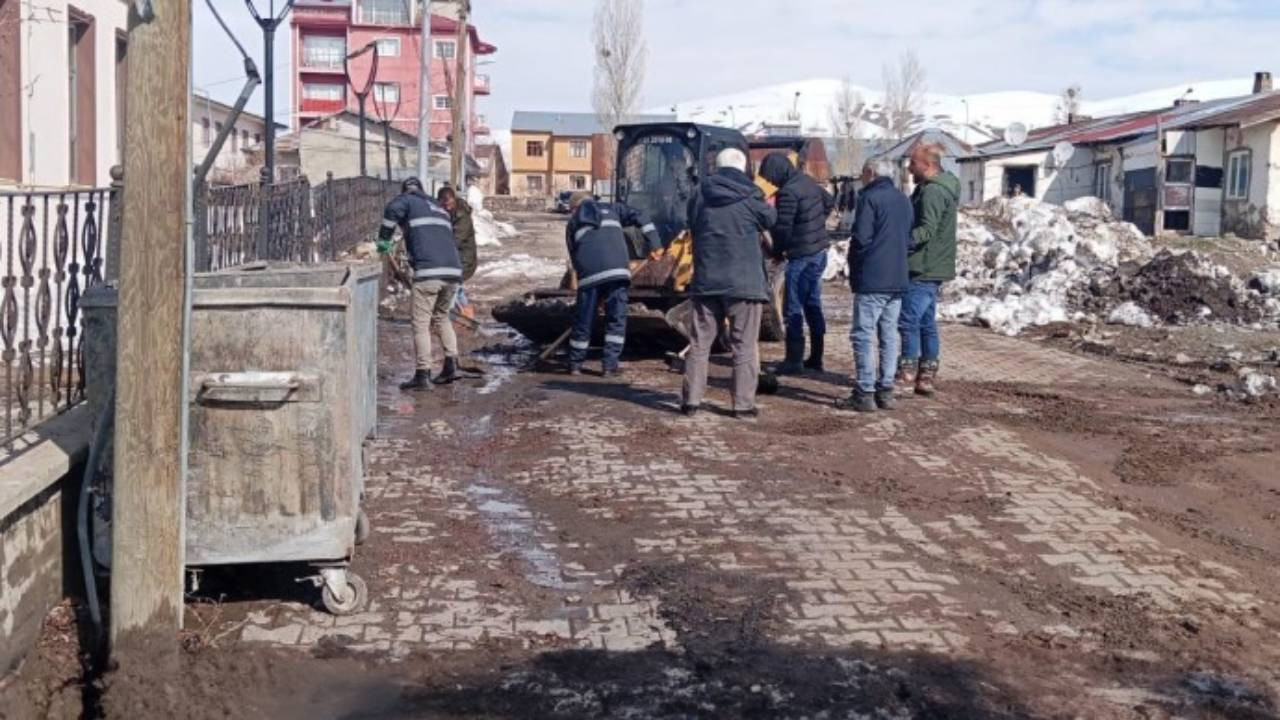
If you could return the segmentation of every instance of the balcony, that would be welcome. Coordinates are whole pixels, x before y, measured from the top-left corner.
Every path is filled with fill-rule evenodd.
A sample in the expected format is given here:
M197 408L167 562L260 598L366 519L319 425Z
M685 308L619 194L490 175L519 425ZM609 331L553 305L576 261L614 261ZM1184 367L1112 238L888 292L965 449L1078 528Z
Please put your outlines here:
M473 133L476 135L482 135L487 136L491 134L491 131L487 123L486 117L482 115L477 115L473 127Z
M313 99L303 98L300 102L300 106L299 111L305 113L316 113L329 114L341 111L345 108L345 101L341 99L336 100L324 99Z
M491 94L490 76L486 74L476 74L473 91L475 95L482 95L487 96Z

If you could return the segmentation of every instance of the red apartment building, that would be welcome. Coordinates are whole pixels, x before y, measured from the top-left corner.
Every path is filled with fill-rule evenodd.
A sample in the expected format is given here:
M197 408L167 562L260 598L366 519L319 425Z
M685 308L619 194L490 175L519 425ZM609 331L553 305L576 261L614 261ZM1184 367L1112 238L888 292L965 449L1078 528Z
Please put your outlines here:
M372 43L377 43L379 59L374 88L366 102L366 116L376 121L374 102L386 107L389 115L399 99L400 107L393 126L416 136L418 130L421 21L418 0L297 0L292 15L294 77L292 87L294 130L345 109L358 110L357 98L344 77L343 57ZM457 48L458 21L441 15L433 15L430 24L431 59L429 88L430 140L443 141L449 137L452 123L451 109ZM473 152L477 137L490 134L483 117L476 113L476 97L490 94L489 76L476 70L497 48L481 40L475 26L469 26L467 36L469 45L464 72L465 101L464 116L469 117L468 152ZM350 63L355 88L362 89L370 71L370 52Z

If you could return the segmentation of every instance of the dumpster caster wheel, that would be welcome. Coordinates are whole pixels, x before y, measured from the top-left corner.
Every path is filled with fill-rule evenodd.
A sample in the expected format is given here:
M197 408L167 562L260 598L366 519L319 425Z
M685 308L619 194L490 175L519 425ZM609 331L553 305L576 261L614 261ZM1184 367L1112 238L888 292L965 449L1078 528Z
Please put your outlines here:
M355 545L363 545L370 535L370 524L368 516L364 510L360 510L357 515L355 529Z
M353 573L346 573L346 579L341 598L337 597L326 582L322 588L322 602L326 610L336 616L351 615L364 607L368 599L368 591L366 583L360 576Z

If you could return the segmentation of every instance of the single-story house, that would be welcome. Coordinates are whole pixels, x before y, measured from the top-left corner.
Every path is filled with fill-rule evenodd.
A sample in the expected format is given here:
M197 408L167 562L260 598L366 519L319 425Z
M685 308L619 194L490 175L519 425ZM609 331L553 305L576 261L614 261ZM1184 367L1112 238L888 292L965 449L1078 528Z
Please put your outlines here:
M974 148L947 131L931 127L911 134L895 144L870 156L871 160L889 160L899 167L900 171L894 183L909 195L914 191L914 182L908 170L911 151L917 144L923 143L940 144L944 149L942 163L943 169L958 175L960 171L959 159L970 155L974 152Z
M1164 232L1208 236L1232 233L1246 238L1271 241L1280 240L1280 93L1272 90L1270 74L1259 72L1252 95L1205 102L1179 100L1168 108L1097 119L1086 118L1030 132L1023 143L1001 141L985 144L959 162L963 204L978 204L999 196L1022 194L1058 204L1091 194L1104 200L1118 216L1132 222L1149 235Z

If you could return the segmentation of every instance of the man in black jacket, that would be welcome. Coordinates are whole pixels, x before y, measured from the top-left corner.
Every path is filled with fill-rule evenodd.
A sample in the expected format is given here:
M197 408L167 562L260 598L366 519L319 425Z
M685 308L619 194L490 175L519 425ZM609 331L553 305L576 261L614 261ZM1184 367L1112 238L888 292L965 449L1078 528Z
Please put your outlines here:
M400 228L410 260L413 281L412 296L412 317L416 362L416 371L412 379L400 386L405 390L431 389L432 383L441 384L458 379L458 345L449 312L453 305L462 276L462 267L454 237L453 223L449 214L424 193L421 182L412 176L402 183L402 193L386 205L379 235L378 250L384 253L392 251L392 237L396 228ZM442 373L433 380L431 375L433 331L439 337L445 357Z
M644 235L648 254L655 254L663 247L655 226L644 213L621 203L599 203L586 192L574 193L570 201L571 215L566 228L566 242L578 284L573 328L569 339L569 373L577 375L586 359L598 306L603 301L606 318L603 365L603 374L608 377L620 374L619 362L625 343L627 311L631 278L630 255L623 227L638 227Z
M716 157L717 172L705 180L690 202L688 213L693 244L694 274L689 289L693 309L691 348L686 358L682 397L682 412L691 416L697 412L706 390L709 355L713 344L727 318L729 325L729 341L733 357L733 411L736 417L758 416L755 399L759 374L758 348L759 328L764 306L770 299L760 235L777 221L776 211L766 203L763 194L746 174L747 157L740 149L725 149Z
M900 338L897 326L905 292L908 286L908 250L914 217L911 201L891 182L898 169L893 162L883 160L867 163L863 173L864 189L860 194L849 252L849 273L851 288L855 294L851 339L855 355L856 381L851 397L836 402L837 408L865 412L893 408L892 394L900 347ZM878 375L873 349L878 334Z
M777 222L771 229L774 253L787 259L784 311L786 331L786 354L784 362L776 369L779 374L799 374L805 367L819 371L823 369L824 340L826 325L822 307L822 279L827 263L827 251L830 244L826 221L835 205L834 197L821 187L810 177L796 168L785 153L773 153L764 158L760 172L763 177L778 188L776 199ZM804 360L805 340L804 333L806 322L810 333L811 351L808 361Z

